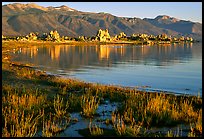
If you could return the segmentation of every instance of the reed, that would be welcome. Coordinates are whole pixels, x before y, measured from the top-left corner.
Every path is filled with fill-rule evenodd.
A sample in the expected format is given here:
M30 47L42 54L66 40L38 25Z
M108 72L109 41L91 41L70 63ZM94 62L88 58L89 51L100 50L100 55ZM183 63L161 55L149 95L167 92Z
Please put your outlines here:
M177 131L175 131L173 132L172 130L168 131L166 135L164 136L167 137L182 137L182 128L181 130L178 126Z
M91 120L90 119L89 127L89 131L92 136L99 136L103 135L103 131L104 133L103 129L102 129L98 126L95 124L93 125Z
M124 117L119 114L112 113L112 120L113 126L117 134L117 135L121 136L126 135L126 126L123 119L123 118Z
M173 125L179 123L188 123L197 120L199 107L196 107L200 104L199 100L193 98L179 97L175 97L177 96L155 93L156 94L152 93L147 94L143 93L139 93L135 91L131 91L127 96L127 100L123 102L119 110L123 113L126 120L127 121L128 121L128 117L132 117L131 115L138 121L142 122L144 124L148 127L152 126L153 125L158 125L158 123L162 123L162 125Z
M3 102L9 103L9 105L12 105L14 107L19 107L23 109L27 109L31 110L32 108L40 106L45 103L46 97L45 95L41 95L37 96L34 94L25 94L21 96L17 96L19 95L17 93L11 94L9 92L7 96L3 96L2 98Z
M49 113L49 118L46 118L46 120L45 120L45 116L43 116L43 122L42 137L53 137L57 135L59 133L63 131L68 127L70 120L70 118L61 118L55 117L55 114L54 117L52 113Z
M99 104L100 100L97 96L83 95L82 95L81 99L82 115L86 117L93 117L94 113L95 114Z
M197 121L193 123L190 123L190 131L188 135L190 137L198 137L202 136L202 108L199 112L199 115Z
M132 137L136 137L140 136L142 127L142 123L137 123L139 124L136 123L134 118L133 117L132 122L130 126L127 126L127 134Z
M199 112L199 115L196 123L195 128L199 133L200 134L202 135L202 108Z
M64 102L63 98L62 98L58 95L54 97L54 107L56 114L57 117L64 117L67 112L67 110L69 106L68 100L65 105Z
M25 112L24 110L20 112L18 111L18 110L15 112L16 111L13 109L10 111L11 113L4 114L4 126L2 134L3 137L31 137L35 136L35 135L37 131L37 124L38 120L43 116L40 114L34 117L34 113L30 114L25 114ZM9 114L12 114L12 116L9 116ZM20 113L16 113L17 112L19 112Z

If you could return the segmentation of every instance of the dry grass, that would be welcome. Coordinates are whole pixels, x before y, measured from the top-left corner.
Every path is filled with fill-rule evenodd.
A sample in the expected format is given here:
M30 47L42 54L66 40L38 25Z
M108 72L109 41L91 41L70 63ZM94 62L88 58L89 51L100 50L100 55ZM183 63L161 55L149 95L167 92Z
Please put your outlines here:
M2 99L3 103L8 103L8 104L13 106L14 108L19 107L23 109L27 109L31 110L33 107L37 107L40 106L45 103L44 101L46 100L46 96L45 95L41 95L37 96L34 94L25 94L21 96L17 96L19 95L17 93L13 94L8 93L8 95L7 96L3 96Z
M67 112L67 110L69 106L68 100L65 105L64 102L63 98L61 98L58 94L55 98L54 96L54 107L56 114L57 117L64 117Z
M188 137L202 136L202 108L199 112L199 115L197 121L193 123L190 123L190 127L191 129L188 135L190 136Z
M122 136L126 134L126 126L123 119L123 118L124 117L119 114L112 113L112 120L113 126L116 132L119 136Z
M103 131L104 133L103 129L102 129L95 124L93 125L91 120L90 119L89 128L90 134L93 136L99 136L103 135Z
M94 113L95 114L99 104L100 100L98 97L94 96L87 95L83 95L81 98L81 99L82 115L86 117L93 117Z
M130 123L126 123L125 120L126 119L127 119L127 117L125 118L124 116L119 114L118 112L118 114L114 113L112 113L112 121L113 127L115 130L117 134L117 135L122 136L128 136L135 137L140 136L138 135L142 133L141 132L142 124L140 123L136 123L135 118L134 120L133 116Z
M199 116L199 112L200 108L197 106L200 105L201 100L197 98L183 97L179 97L172 95L163 94L155 93L140 93L136 91L131 91L128 96L126 101L124 101L119 109L120 113L121 114L122 114L124 118L123 118L126 123L131 123L133 118L138 122L147 127L158 126L158 125L163 126L170 126L179 124L184 123L191 123L197 121L197 120Z
M10 137L31 137L35 135L36 133L39 120L42 116L40 109L40 107L44 105L46 97L46 95L40 95L37 93L41 93L36 90L32 92L32 90L28 90L27 95L26 92L27 91L25 88L21 89L17 89L10 86L5 86L1 89L3 90L2 103L2 114L4 126L3 131L3 136Z
M36 72L34 70L26 68L20 68L22 69L17 71L19 72L16 72L17 76L25 77L30 79L35 76Z
M63 121L63 118L57 118L56 120L56 117L52 116L52 113L49 113L49 118L47 119L46 120L44 116L43 119L43 126L42 133L42 137L53 137L55 136L62 131L66 129L69 124L70 120L70 118L65 118Z
M30 114L25 114L25 111L20 110L17 108L14 109L10 107L9 107L2 110L3 111L4 123L4 127L2 132L2 136L5 137L32 137L36 134L37 130L37 126L38 120L43 116L40 114L34 117L34 113Z

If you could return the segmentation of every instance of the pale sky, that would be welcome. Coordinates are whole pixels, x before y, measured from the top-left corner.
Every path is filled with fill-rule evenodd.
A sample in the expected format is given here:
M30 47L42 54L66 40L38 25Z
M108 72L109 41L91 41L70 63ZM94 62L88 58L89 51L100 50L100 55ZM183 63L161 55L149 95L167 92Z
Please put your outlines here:
M202 2L32 2L45 7L51 6L56 7L58 6L65 5L71 8L73 8L80 11L89 12L96 12L96 13L100 12L104 12L109 13L116 16L127 17L135 17L143 19L144 18L154 18L159 15L168 15L171 17L173 17L184 20L190 20L190 21L202 23ZM2 5L13 3L18 3L16 2L2 2ZM17 2L20 3L30 3L28 2Z

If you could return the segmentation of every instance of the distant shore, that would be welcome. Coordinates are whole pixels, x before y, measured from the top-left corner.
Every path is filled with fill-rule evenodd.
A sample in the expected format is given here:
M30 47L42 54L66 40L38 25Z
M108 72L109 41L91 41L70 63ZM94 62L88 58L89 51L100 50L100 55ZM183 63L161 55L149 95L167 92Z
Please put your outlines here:
M172 41L119 41L121 40L117 41L108 41L104 42L96 41L61 41L57 42L53 41L44 41L40 40L34 41L25 41L9 40L2 40L2 42L19 43L26 44L24 43L35 44L44 44L48 45L52 44L63 45L89 45L87 46L92 45L105 45L114 44L135 45L147 45L162 44L166 44L183 43L192 43L194 42L190 42L174 41L170 42Z

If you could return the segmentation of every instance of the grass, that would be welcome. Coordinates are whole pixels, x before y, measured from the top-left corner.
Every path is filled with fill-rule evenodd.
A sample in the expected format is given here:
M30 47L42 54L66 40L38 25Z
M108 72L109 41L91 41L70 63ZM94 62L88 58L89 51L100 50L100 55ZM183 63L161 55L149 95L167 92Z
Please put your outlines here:
M89 131L92 136L102 136L104 131L102 130L104 129L102 129L95 124L93 125L90 119L89 127Z
M26 94L19 96L15 93L13 94L8 93L7 96L3 96L2 99L3 102L8 103L8 104L13 106L14 108L18 107L22 109L28 109L30 110L34 108L35 107L39 107L45 103L44 101L46 97L45 95L40 95L38 96L34 94Z
M99 97L87 95L83 95L81 98L81 99L82 115L86 117L93 117L96 112L97 109L100 101L101 100L97 98Z
M124 136L137 137L144 131L140 130L142 129L142 124L140 123L136 123L135 118L134 120L133 116L131 120L130 118L128 124L126 121L127 116L126 118L124 115L120 115L119 113L115 114L117 113L112 113L112 123L113 127L118 135L120 136Z
M54 117L52 113L49 113L49 118L47 119L46 120L44 116L43 118L43 122L42 137L53 137L57 135L59 133L63 131L68 127L70 120L70 118L66 117L65 116L65 120L63 117L55 117L55 114Z
M150 93L133 89L114 86L86 83L78 80L68 79L47 75L42 71L38 71L28 65L17 63L10 61L10 56L7 50L16 50L22 47L32 47L32 45L28 46L26 42L21 44L14 42L3 42L2 49L2 126L2 136L5 137L27 136L31 137L35 136L37 132L42 131L42 136L48 137L52 137L65 130L70 123L69 112L80 112L84 118L93 118L99 105L103 103L103 101L108 100L111 102L117 102L120 104L117 111L113 112L112 119L107 119L108 123L112 125L114 130L108 131L99 127L99 125L92 125L92 123L88 129L91 136L158 136L155 134L147 135L144 131L153 127L175 126L179 124L191 124L191 130L189 130L189 136L202 136L202 97L198 96L177 96L172 94L158 93L156 92ZM172 136L172 132L170 131L165 136ZM3 58L8 57L8 59Z
M126 135L126 126L123 119L123 118L124 117L119 114L117 115L113 113L112 116L112 120L113 126L117 134L120 136Z
M56 116L60 118L64 117L67 112L66 110L68 109L69 105L68 100L65 105L63 99L64 98L61 98L58 94L54 99L54 107L56 114Z
M38 120L43 116L40 114L34 117L34 113L30 114L25 114L25 112L24 110L20 110L17 108L14 109L10 107L7 107L1 111L3 111L4 123L4 125L2 133L3 138L4 137L32 137L36 134L37 130L37 124Z
M182 135L182 130L178 128L178 130L177 131L173 133L173 131L172 130L168 131L166 137L181 137Z

